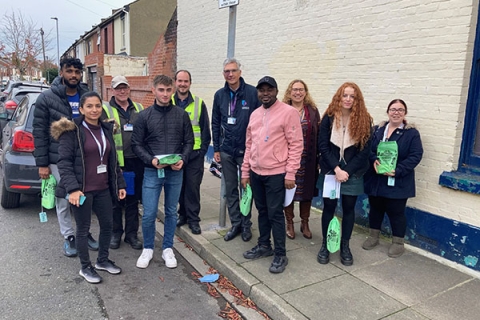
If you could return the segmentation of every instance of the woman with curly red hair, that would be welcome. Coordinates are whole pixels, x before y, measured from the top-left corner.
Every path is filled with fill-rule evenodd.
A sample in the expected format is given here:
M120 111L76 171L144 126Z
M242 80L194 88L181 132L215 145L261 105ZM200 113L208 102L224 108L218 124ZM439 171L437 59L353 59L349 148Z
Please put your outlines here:
M349 240L353 230L354 222L354 208L358 196L364 192L363 185L363 176L369 166L368 158L370 150L370 140L372 124L372 118L366 108L361 90L355 83L346 82L338 89L323 116L320 126L318 138L318 150L321 155L319 160L320 168L320 181L324 180L326 175L334 175L336 183L340 183L340 191L343 211L340 256L342 264L348 266L353 265L353 258L349 246ZM317 257L318 263L325 264L329 263L329 253L326 243L328 226L334 215L337 204L337 195L330 197L323 197L324 205L322 219L323 242Z
M294 202L298 200L301 222L301 226L300 230L305 238L312 239L312 234L309 228L309 221L312 198L318 194L315 184L318 177L317 160L317 144L318 128L320 121L320 117L319 112L310 94L306 83L302 80L297 79L290 82L284 95L283 102L289 104L297 110L300 118L303 134L304 146L301 159L300 167L297 171L295 181L297 187L291 204L284 208L286 223L286 234L289 239L295 239L295 234L293 221L294 215Z

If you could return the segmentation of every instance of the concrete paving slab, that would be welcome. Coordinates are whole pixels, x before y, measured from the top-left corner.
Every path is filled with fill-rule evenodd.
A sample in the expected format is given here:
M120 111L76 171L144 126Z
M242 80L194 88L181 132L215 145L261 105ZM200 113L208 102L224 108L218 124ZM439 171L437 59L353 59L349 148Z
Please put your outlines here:
M430 319L418 313L411 309L405 309L384 318L381 320L428 320Z
M380 263L352 272L352 274L367 283L405 304L411 306L424 301L433 296L457 285L471 278L465 274L424 257L410 252L407 252L397 259L390 258Z
M306 249L300 249L288 252L289 263L284 272L280 274L273 274L269 272L269 268L274 257L261 258L244 263L241 265L258 279L262 279L262 282L273 291L278 294L294 291L307 286L344 274L344 271L330 264L326 265L322 265L318 264L316 257L307 253Z
M441 320L453 319L472 320L478 320L480 317L480 303L477 301L480 296L480 280L472 278L461 284L443 292L432 298L412 308L432 319ZM445 280L438 277L437 282L442 282Z
M309 319L326 319L331 320L362 319L374 320L382 318L405 308L403 304L349 274L342 274L342 275L281 295L285 300Z
M263 284L256 284L252 289L250 297L254 300L257 304L262 306L262 310L267 313L272 320L305 320L309 319L280 297Z

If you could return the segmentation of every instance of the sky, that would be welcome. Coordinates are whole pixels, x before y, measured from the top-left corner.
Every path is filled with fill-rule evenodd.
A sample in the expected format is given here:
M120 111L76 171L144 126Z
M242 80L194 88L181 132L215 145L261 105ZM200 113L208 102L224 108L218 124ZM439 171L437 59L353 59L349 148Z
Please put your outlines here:
M0 0L0 19L4 13L21 12L25 18L30 18L37 25L38 29L42 28L46 34L49 33L52 39L51 50L45 54L56 62L57 54L56 22L51 17L58 17L59 41L59 46L60 56L82 35L87 31L91 30L93 25L99 24L102 18L106 18L112 14L112 9L117 9L135 0ZM0 28L2 22L0 21Z

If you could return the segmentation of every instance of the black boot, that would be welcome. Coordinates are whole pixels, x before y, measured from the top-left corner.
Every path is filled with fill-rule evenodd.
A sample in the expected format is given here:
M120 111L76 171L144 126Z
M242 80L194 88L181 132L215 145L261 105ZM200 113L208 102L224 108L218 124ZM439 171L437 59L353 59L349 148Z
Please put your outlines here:
M329 263L329 252L327 248L326 239L324 238L322 242L322 245L320 250L317 256L317 261L321 264L325 264Z
M345 240L343 239L341 240L341 244L340 253L341 263L346 266L351 266L353 263L353 257L350 250L349 245L349 240Z

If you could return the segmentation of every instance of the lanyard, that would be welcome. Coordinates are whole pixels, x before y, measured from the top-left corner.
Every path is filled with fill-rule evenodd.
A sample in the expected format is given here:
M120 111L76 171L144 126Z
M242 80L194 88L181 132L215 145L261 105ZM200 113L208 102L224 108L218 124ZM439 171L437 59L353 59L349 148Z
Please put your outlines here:
M237 101L237 93L232 93L232 92L230 93L231 97L229 108L229 113L228 115L229 117L234 114L233 113L235 109ZM234 98L232 100L232 97L234 94Z
M102 146L91 130L83 120L82 124L91 134L97 145L99 152L101 163L102 164L103 164L103 160L106 150L106 140L105 135L102 129L100 130L101 132L101 136L103 145L103 149Z
M386 124L388 125L386 125L383 137L383 140L381 141L388 141L388 136L387 138L389 127L389 123ZM403 123L396 129L403 129L404 125Z

